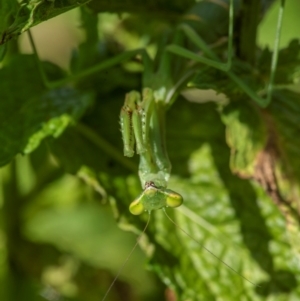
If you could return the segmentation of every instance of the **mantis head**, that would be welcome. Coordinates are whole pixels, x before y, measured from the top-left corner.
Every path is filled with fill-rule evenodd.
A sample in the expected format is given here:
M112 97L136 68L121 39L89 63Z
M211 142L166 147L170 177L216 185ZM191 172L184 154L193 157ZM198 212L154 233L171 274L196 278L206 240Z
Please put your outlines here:
M170 207L174 208L180 206L183 202L183 197L179 194L169 189L155 186L154 182L148 182L145 184L145 188L141 195L131 203L129 209L132 214L137 215L141 214L145 211L149 211L160 209L164 207Z

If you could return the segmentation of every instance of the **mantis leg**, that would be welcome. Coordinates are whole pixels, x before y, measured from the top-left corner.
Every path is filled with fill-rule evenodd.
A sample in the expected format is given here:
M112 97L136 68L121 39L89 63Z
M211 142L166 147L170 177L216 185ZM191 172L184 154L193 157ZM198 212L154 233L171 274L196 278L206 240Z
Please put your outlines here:
M143 187L145 187L146 183L152 182L157 186L162 187L166 187L169 179L171 169L171 165L167 155L164 138L165 134L164 125L164 116L165 110L161 103L156 102L152 90L148 88L144 88L141 102L139 92L133 91L129 92L126 96L124 105L121 110L120 117L121 129L124 147L124 155L131 157L134 153L134 145L135 143L137 152L140 156L139 175Z
M200 48L207 57L204 57L175 44L168 46L166 50L175 54L192 60L196 62L202 63L222 71L226 73L245 93L259 105L262 107L266 107L270 103L271 99L278 57L279 45L284 7L285 0L281 0L281 4L278 15L277 24L277 28L275 40L274 51L272 57L270 79L266 87L266 97L262 98L242 80L230 70L233 56L233 23L234 9L233 0L230 0L229 14L228 43L228 59L226 63L223 63L217 56L208 46L205 42L192 28L183 24L178 27L196 46Z
M135 91L131 91L125 95L125 101L120 113L120 117L121 131L123 140L124 148L124 156L131 157L134 155L134 148L136 143L136 153L139 154L143 153L148 150L146 135L148 137L148 123L148 119L149 113L145 111L145 100L141 101L141 96L139 92ZM152 98L147 101L152 102Z
M150 59L145 49L138 49L124 52L112 58L106 60L94 66L82 71L75 74L72 74L67 77L57 81L52 82L48 80L47 76L40 61L36 47L30 30L28 30L29 39L37 62L38 67L42 77L44 83L46 87L50 89L54 89L62 86L66 84L71 81L77 80L83 77L91 75L97 72L104 71L102 70L108 69L114 66L127 61L135 57L140 54L142 57L144 63L145 61L145 70L148 65L150 60Z

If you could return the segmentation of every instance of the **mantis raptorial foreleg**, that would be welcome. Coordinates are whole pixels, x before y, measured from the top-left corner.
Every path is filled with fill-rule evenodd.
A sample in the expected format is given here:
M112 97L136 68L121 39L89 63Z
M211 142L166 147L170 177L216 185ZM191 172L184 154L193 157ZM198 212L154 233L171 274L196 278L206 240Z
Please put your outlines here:
M143 100L141 100L141 96L139 92L135 91L132 91L126 94L124 106L122 107L120 117L120 121L123 138L124 148L124 156L131 157L134 155L134 145L136 142L136 150L137 154L143 154L147 149L147 142L149 139L149 117L153 108L152 94L146 89L144 91Z
M162 117L157 116L160 114L164 114L164 109L161 107L159 112L152 90L148 88L144 88L142 98L139 92L135 91L131 91L126 95L124 105L121 110L120 117L121 129L124 147L124 155L130 157L134 155L134 146L136 146L136 151L140 156L140 164L139 173L143 188L145 187L147 182L152 182L156 185L166 187L170 175L171 165L166 152L163 134L161 131L164 127Z

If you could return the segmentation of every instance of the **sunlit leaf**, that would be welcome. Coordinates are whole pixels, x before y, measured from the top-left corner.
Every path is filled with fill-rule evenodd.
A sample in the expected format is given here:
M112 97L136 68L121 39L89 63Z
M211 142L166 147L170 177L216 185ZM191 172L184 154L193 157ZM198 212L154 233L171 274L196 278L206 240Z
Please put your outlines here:
M0 153L0 165L5 165L18 153L28 153L35 149L43 138L50 135L57 137L64 129L68 125L80 117L91 103L92 97L90 94L79 92L71 88L63 88L55 90L47 91L42 82L36 67L36 63L33 57L20 55L11 60L10 63L0 70L0 87L2 100L0 104L0 139L2 147ZM18 72L14 71L18 68Z

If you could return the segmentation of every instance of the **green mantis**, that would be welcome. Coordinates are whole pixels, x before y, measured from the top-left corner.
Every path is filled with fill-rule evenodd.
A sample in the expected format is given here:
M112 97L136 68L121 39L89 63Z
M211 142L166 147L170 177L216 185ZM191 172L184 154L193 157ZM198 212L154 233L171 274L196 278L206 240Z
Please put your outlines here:
M154 98L153 92L151 89L145 88L143 91L143 100L141 101L139 93L135 91L129 92L126 96L124 105L121 110L120 118L121 128L124 146L124 156L132 157L134 153L134 144L136 144L136 152L141 156L139 174L143 188L148 182L154 182L155 185L166 187L169 179L171 169L171 165L167 155L163 133L164 124L162 119L164 112L159 112L158 104Z
M124 155L130 157L134 155L134 147L136 143L136 151L140 156L140 160L139 175L144 191L130 206L130 212L135 215L140 214L144 211L150 211L162 208L168 206L173 207L177 207L181 205L183 200L181 196L171 190L165 188L169 179L171 167L167 154L162 130L164 126L162 118L159 118L158 104L156 103L152 90L148 88L144 88L142 98L138 92L134 91L129 92L125 98L125 103L121 110L120 117L120 121L124 147Z
M126 96L124 105L121 110L120 119L121 129L124 148L124 156L132 157L134 153L134 147L136 144L136 153L140 155L139 175L142 185L145 189L146 196L149 188L157 187L166 188L170 176L171 166L166 149L165 140L164 117L167 106L174 101L175 97L168 99L166 92L157 97L157 92L162 89L169 92L176 86L171 79L171 60L170 53L193 60L197 63L201 63L220 70L224 72L253 100L262 107L266 107L270 103L272 94L275 73L278 56L278 50L274 51L271 66L271 76L269 81L263 94L267 96L263 98L246 85L243 81L231 71L233 48L234 3L230 0L229 5L228 52L228 61L224 63L215 55L201 38L190 26L184 24L178 25L178 30L200 48L207 57L201 56L180 46L174 44L168 45L164 48L158 71L155 74L151 65L151 60L145 52L143 56L145 62L144 79L144 85L154 86L153 89L147 87L143 88L142 97L138 91L130 91ZM172 204L174 194L174 207L178 206L183 202L175 192L162 190L158 200L164 195L161 207L166 206L165 197ZM130 211L135 214L140 214L143 209L147 211L145 204L142 205L147 198L142 194L134 203L131 207ZM282 1L278 16L278 22L277 27L281 28L284 5L284 1ZM275 41L275 49L278 49L280 37L280 29L278 29ZM186 81L192 75L187 72L183 77ZM161 79L161 83L156 82L155 76ZM157 209L155 205L152 209Z
M159 109L154 97L153 92L148 88L144 88L143 92L142 101L139 93L135 91L129 92L126 96L124 105L121 110L120 116L121 130L123 139L125 156L132 157L134 153L134 147L136 143L136 151L140 156L140 160L139 175L144 191L130 206L130 212L133 214L140 214L144 211L150 211L162 208L168 206L173 207L177 207L181 205L183 200L181 196L169 189L165 188L169 179L171 167L167 154L162 130L164 126L162 118L159 117Z
M133 91L127 93L120 115L120 123L125 157L132 157L136 151L139 157L139 176L142 188L142 192L133 202L130 206L130 212L136 215L141 214L145 211L151 212L153 216L159 216L160 209L157 213L152 210L168 207L177 207L182 204L183 198L180 194L168 188L176 187L188 204L189 198L183 193L186 189L179 189L170 182L171 166L168 154L166 149L165 132L171 130L165 126L165 118L169 116L168 111L181 91L187 88L192 81L195 74L206 66L220 70L230 79L244 97L249 98L257 105L263 107L270 103L273 89L272 77L275 73L276 65L276 55L273 56L272 70L270 80L265 80L266 84L260 89L252 88L236 70L233 58L234 47L233 22L234 16L233 1L230 1L229 34L227 53L218 53L218 48L213 51L211 47L206 45L198 35L196 31L186 24L179 24L178 29L164 35L165 40L154 59L150 58L146 49L135 49L115 56L103 61L89 69L73 73L70 77L57 82L47 83L50 88L62 86L68 82L74 82L86 76L100 72L134 59L144 67L142 84L135 87ZM204 198L199 196L199 203L205 202ZM179 140L176 145L180 151L181 145ZM182 284L183 280L178 277L177 282ZM197 49L190 45L189 41L195 44ZM166 240L173 241L168 234ZM227 62L223 63L224 57L228 57ZM197 50L203 51L200 55ZM233 60L233 69L230 67ZM173 114L173 119L178 119ZM191 211L187 215L192 216ZM178 62L180 66L176 69ZM201 216L195 217L199 220ZM199 123L204 121L199 119ZM179 222L180 226L184 224Z

